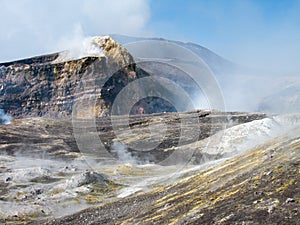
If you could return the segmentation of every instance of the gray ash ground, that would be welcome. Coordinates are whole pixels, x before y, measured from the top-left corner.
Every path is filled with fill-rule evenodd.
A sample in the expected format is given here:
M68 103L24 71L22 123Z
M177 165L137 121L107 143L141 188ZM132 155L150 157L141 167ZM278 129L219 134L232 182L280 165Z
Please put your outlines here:
M41 222L45 224L131 224L256 224L260 224L264 222L268 224L298 224L300 217L299 175L300 161L299 154L300 140L298 127L289 132L268 141L236 157L212 167L193 176L173 184L149 192L131 196L97 207L90 208L63 218Z
M72 121L41 118L31 118L17 119L7 125L0 125L1 142L0 147L0 178L0 222L10 224L42 223L49 224L117 224L123 222L127 224L168 224L172 223L187 224L208 224L210 220L221 224L230 221L243 222L242 215L253 210L254 214L265 215L272 207L280 213L272 221L278 221L289 213L292 222L298 217L299 204L297 184L299 166L297 153L298 145L297 129L294 138L276 139L271 138L295 127L299 122L299 115L268 118L264 114L250 113L226 113L203 111L194 111L181 114L169 113L113 118L121 122L112 127L112 118L101 118L96 120L96 131L107 151L112 153L123 146L129 158L122 158L125 154L115 154L119 159L113 157L106 160L95 154L83 154L79 151L74 132ZM184 140L178 145L178 138L181 120L195 118L199 119L201 128L192 140L189 135L180 137ZM166 134L161 145L150 151L137 154L130 148L134 143L162 135ZM160 162L176 152L183 155L192 152L191 159L183 164L175 164L162 165ZM272 187L265 182L256 187L257 182L255 176L263 176L263 169L274 174L271 180L277 189L272 192ZM270 199L265 196L255 199L251 198L247 182L254 187L250 191L259 193L263 185L266 189L264 192L274 193ZM270 143L255 150L251 156L234 157L258 145L272 139ZM203 207L209 198L213 208L220 211L219 215L207 213L208 208ZM240 202L238 206L234 204L232 199L241 198L245 195L246 203ZM260 217L254 218L245 217L249 224L256 224ZM193 124L184 123L188 132L195 132ZM281 208L288 197L292 199L288 205L288 211ZM234 207L242 207L239 214L230 215ZM149 133L149 127L162 126L166 127ZM202 179L211 179L211 183L206 181L210 188L206 190ZM272 156L273 161L258 161ZM285 144L290 151L281 151ZM124 127L124 121L129 121L129 127ZM285 193L279 198L276 194L278 189L280 194ZM86 127L86 133L95 131ZM259 201L251 208L252 201ZM203 190L204 196L195 190ZM235 190L238 185L242 191ZM221 195L221 188L226 191ZM254 177L251 181L246 177ZM284 170L277 168L282 165ZM282 180L282 184L275 181ZM291 157L289 162L286 157ZM216 173L213 177L210 173ZM94 163L92 168L90 162Z

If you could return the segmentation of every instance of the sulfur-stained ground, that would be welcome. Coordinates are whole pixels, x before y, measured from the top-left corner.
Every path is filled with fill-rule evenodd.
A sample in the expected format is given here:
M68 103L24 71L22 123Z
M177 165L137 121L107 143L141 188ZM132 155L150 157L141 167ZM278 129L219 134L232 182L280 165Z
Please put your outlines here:
M239 148L247 138L252 142L261 144L226 160L223 155L210 154L208 150L205 158L213 161L223 157L222 161L197 171L197 163L201 163L204 152L198 151L199 159L192 163L193 171L180 174L180 168L178 164L178 176L173 179L165 178L165 182L152 183L148 189L127 194L119 191L136 180L149 179L158 172L167 176L169 167L154 164L150 167L140 167L128 164L104 167L99 171L87 171L79 167L65 166L65 162L73 162L82 156L74 136L75 124L68 120L57 120L42 118L31 118L19 119L8 125L0 126L1 141L0 145L1 155L5 156L1 162L0 175L12 173L14 168L5 167L6 159L8 163L16 157L36 155L34 160L45 157L49 162L58 163L49 166L52 171L42 170L47 176L41 176L31 180L29 184L39 185L47 184L46 188L36 189L34 193L22 194L22 190L26 190L32 186L14 184L15 180L0 180L1 202L6 201L12 204L27 204L31 207L41 207L31 213L0 218L1 223L8 224L150 224L297 224L300 219L300 127L295 126L284 133L283 128L279 135L267 141L259 141L260 136L266 136L274 127L270 122L276 124L282 120L299 120L298 117L280 117L273 121L264 114L246 113L225 113L197 111L184 113L180 116L176 113L136 116L129 117L130 134L122 121L129 119L121 116L113 128L109 117L96 120L97 133L108 151L116 140L124 142L127 146L150 135L147 130L148 126L166 125L167 134L164 143L151 152L155 163L166 156L168 151L175 152L201 148L205 145L207 136L214 140L219 136L213 134L225 128L223 137L227 137L232 143L225 138L227 152L232 148ZM191 144L190 135L182 136L184 140L182 146L178 146L178 130L181 119L195 118L199 119L201 128ZM63 210L61 203L69 207L83 202L87 205L82 205L60 218L44 210L45 204L55 210L54 196L59 203L57 210ZM193 124L185 123L186 128L192 132ZM135 155L135 159L143 161L143 155ZM111 180L118 172L121 178L115 180ZM15 196L12 188L19 192L14 200L11 196ZM257 131L255 137L250 138L252 131ZM154 136L164 131L158 129ZM92 132L89 126L85 132ZM75 196L65 196L69 193ZM117 129L118 137L114 134Z
M67 217L46 222L44 224L166 224L281 224L299 224L300 216L300 127L288 133L275 138L262 145L253 149L222 164L175 184L157 189L149 193L139 194L99 207L91 208Z

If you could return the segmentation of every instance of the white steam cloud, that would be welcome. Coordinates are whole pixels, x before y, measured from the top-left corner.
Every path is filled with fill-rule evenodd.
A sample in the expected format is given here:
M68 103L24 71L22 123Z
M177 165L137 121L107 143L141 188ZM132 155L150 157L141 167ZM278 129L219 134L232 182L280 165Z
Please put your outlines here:
M129 35L141 35L147 32L145 28L150 16L150 12L148 0L87 0L83 1L77 0L48 0L42 1L28 0L10 1L0 0L0 20L2 21L0 32L0 62L9 61L32 56L69 49L80 37L101 35L115 33L119 33Z
M111 152L114 153L115 153L119 160L125 162L133 164L137 164L137 161L128 150L127 147L127 146L120 142L114 142L112 146Z
M0 124L10 124L12 121L12 117L8 114L5 113L3 109L0 109Z
M78 37L73 39L68 45L69 46L68 50L65 51L60 53L59 57L54 61L59 62L60 62L78 59L89 56L101 57L105 55L100 47L93 44L93 38L91 37L85 37L78 36Z

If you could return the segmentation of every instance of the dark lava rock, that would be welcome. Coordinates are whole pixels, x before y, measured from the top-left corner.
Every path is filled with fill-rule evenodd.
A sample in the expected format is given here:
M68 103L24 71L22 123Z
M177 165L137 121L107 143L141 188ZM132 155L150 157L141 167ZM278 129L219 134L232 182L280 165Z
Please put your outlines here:
M81 155L79 141L86 142L85 149L90 146L91 150L91 155L97 159L95 152L100 151L99 143L90 141L90 136L97 136L107 151L113 154L111 150L113 143L118 140L129 146L128 151L141 162L149 161L152 162L157 162L161 161L170 155L175 149L171 147L192 143L206 138L225 128L259 119L265 118L266 114L252 113L238 113L234 112L230 113L203 111L199 110L182 113L171 113L135 115L130 116L106 117L99 117L92 123L86 119L79 120L75 123L69 119L33 118L15 119L10 125L0 125L0 152L10 155L33 155L36 157L45 157L69 160L76 158ZM141 142L150 142L159 137L164 137L158 145L148 151L139 151L129 147ZM165 127L165 129L157 129L154 133L149 131L149 127ZM190 120L194 122L196 118L198 124L189 123ZM112 120L117 120L117 122L112 122ZM186 132L181 132L183 128ZM203 156L199 155L199 160ZM83 153L89 153L87 150ZM184 121L184 128L182 124Z

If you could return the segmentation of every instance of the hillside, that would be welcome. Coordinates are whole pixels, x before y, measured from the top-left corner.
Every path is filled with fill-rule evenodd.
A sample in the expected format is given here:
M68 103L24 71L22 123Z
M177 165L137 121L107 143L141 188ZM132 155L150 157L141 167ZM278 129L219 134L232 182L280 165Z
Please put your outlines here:
M160 47L151 45L155 42L164 42L173 44L187 49L197 56L208 66L217 82L222 92L226 109L230 111L236 110L251 111L256 111L272 113L290 113L299 112L299 104L298 91L300 87L299 82L299 74L282 74L270 72L266 68L264 71L254 68L232 62L208 49L198 44L193 43L189 43L159 38L141 38L118 35L111 35L118 41L128 48L132 52L134 57L140 57L143 51L150 51L144 47L142 51L137 51L133 48L140 42L146 42L151 46L150 50L160 52ZM194 99L198 99L193 95L203 95L202 91L195 84L191 78L190 74L160 65L167 62L162 60L163 57L166 60L171 58L162 56L160 60L156 60L157 64L149 65L141 65L151 74L157 75L156 70L165 72L159 75L180 83ZM178 60L184 61L184 57ZM272 82L269 82L271 78Z
M233 73L237 68L239 66L235 64L218 55L210 50L200 45L193 43L187 42L189 43L179 42L181 41L168 40L160 38L140 38L121 35L113 34L115 35L111 35L114 39L123 45L125 45L129 43L141 41L167 41L188 49L200 57L211 69L218 76L223 76L229 73Z
M85 39L85 49L72 49L61 52L10 62L0 63L0 224L250 224L297 224L300 219L299 177L300 117L298 111L299 91L297 79L274 79L272 84L266 85L270 78L232 73L235 66L207 49L195 44L158 39L143 39L119 36L124 46L107 35ZM241 102L235 105L238 109L233 111L226 110L226 105L237 103L237 98ZM263 112L289 112L294 109L294 114L277 114ZM259 105L262 112L250 111ZM133 40L143 40L134 44L126 43ZM244 78L236 83L232 80L236 78ZM241 103L249 110L243 110Z
M79 213L56 220L50 221L43 224L69 224L89 222L91 224L213 224L259 224L263 222L269 224L298 224L300 217L299 211L300 207L299 170L300 166L299 155L300 140L299 127L294 130L271 140L219 165L172 185L160 188L148 193L137 194L127 198L83 211Z

